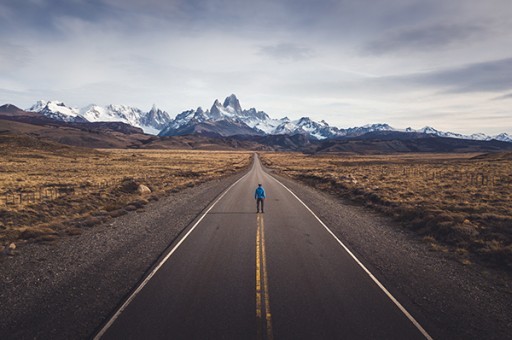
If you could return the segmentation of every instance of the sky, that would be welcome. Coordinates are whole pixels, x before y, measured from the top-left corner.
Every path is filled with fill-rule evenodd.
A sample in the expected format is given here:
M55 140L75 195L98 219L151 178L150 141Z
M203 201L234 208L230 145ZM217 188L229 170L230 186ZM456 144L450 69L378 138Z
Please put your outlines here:
M10 103L26 109L39 100L59 100L72 107L83 107L90 104L125 104L149 111L153 104L174 116L180 112L200 106L210 108L214 100L236 94L245 110L253 107L266 112L273 118L287 117L295 119L305 116L343 128L376 123L387 123L396 128L432 126L440 130L462 133L512 133L512 0L177 0L0 0L0 104Z

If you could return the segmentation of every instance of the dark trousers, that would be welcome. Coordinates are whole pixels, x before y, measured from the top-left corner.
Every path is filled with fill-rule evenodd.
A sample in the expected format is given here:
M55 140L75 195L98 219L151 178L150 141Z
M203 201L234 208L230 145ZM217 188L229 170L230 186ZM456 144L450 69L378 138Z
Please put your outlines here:
M260 204L261 206L261 212L265 211L264 210L264 198L257 198L256 202L257 206L257 210L259 213L260 209Z

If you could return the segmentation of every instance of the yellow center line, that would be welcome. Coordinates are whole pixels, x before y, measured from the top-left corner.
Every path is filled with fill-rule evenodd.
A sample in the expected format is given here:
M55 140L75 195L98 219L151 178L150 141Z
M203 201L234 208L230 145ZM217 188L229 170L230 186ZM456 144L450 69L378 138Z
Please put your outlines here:
M273 338L272 325L272 321L270 307L269 291L268 282L268 278L266 260L265 234L264 221L263 216L261 219L261 239L263 267L263 271L264 293L265 308L266 314L267 336L267 340L272 340Z
M260 225L259 218L258 214L258 225L256 239L256 305L257 327L257 339L263 339L262 332L263 323L262 318L262 310L261 277L261 235L259 225Z
M260 266L261 260L261 235L259 225L259 216L258 219L258 225L256 241L256 313L258 318L261 318L262 314L262 307L261 286L261 264Z
M270 308L269 290L268 283L268 276L266 262L265 233L264 226L264 218L258 213L257 218L256 252L256 312L258 327L258 339L263 339L262 331L263 327L263 320L265 323L266 339L273 340L272 320ZM262 318L264 306L265 319Z

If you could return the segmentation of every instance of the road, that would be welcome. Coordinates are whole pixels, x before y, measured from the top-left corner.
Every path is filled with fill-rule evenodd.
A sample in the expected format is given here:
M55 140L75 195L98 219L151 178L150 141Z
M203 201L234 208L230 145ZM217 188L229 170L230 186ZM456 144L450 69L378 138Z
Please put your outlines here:
M218 198L203 215L183 233L181 238L169 248L169 252L96 335L96 339L421 339L429 338L428 334L402 306L301 201L292 192L263 170L257 156L252 169ZM265 213L256 214L254 191L258 183L262 183L267 193Z

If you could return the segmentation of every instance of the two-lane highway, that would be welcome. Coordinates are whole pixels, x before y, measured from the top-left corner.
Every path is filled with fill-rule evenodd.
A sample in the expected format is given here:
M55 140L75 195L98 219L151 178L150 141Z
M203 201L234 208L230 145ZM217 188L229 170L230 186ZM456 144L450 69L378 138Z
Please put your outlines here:
M264 172L257 157L251 171L223 193L171 248L165 257L100 331L95 338L110 339L395 339L416 339L429 338L428 334L326 227L295 195L270 175ZM265 214L257 214L254 193L258 183L262 183L266 191Z

